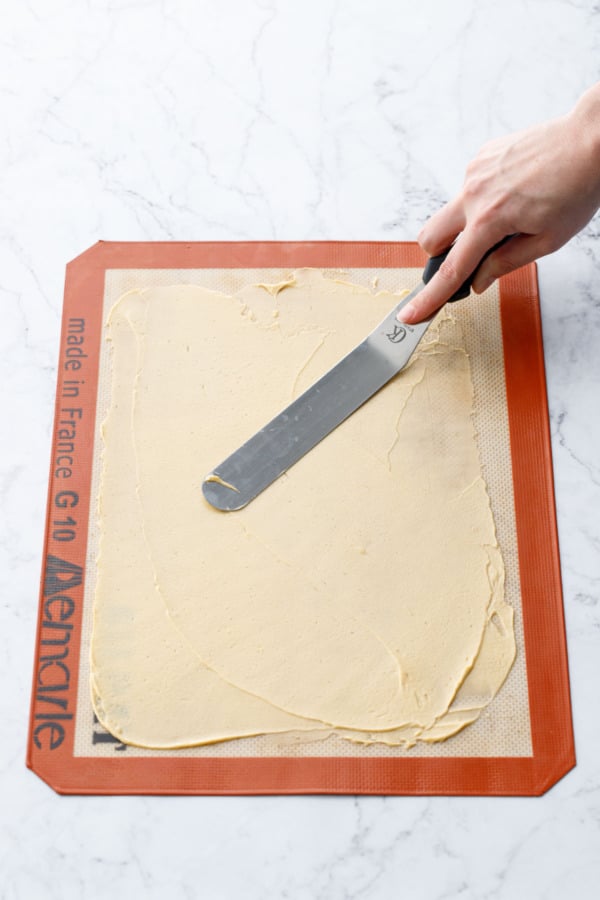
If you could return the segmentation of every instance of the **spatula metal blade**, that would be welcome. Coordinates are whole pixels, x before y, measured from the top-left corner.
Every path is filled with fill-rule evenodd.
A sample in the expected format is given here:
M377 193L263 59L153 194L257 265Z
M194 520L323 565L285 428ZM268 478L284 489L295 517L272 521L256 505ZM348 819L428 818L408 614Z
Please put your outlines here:
M432 319L413 326L402 324L397 320L397 312L423 288L422 283L394 309L369 336L305 392L213 470L204 480L202 488L205 499L215 508L224 511L240 510L315 446L371 397L407 364Z

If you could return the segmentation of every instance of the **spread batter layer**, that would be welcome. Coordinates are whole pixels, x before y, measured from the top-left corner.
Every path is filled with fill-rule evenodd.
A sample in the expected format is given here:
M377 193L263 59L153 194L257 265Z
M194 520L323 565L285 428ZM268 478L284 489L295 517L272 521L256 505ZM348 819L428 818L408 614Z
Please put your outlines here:
M406 746L445 739L475 720L501 687L515 656L512 608L504 601L504 571L472 422L473 393L470 366L459 325L447 311L433 323L409 366L278 481L240 512L218 513L203 500L202 477L361 341L398 301L398 296L328 279L315 270L301 270L283 283L251 286L232 296L188 285L125 293L110 311L107 336L111 346L111 405L103 427L104 444L99 513L101 534L92 641L92 698L98 719L120 740L150 748L182 747L260 734L291 732L313 740L334 733L347 740Z

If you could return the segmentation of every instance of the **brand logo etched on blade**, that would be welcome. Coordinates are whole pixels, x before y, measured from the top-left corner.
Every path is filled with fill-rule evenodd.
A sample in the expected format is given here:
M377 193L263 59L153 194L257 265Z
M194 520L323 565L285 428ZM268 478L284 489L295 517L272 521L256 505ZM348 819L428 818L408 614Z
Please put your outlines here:
M398 343L402 341L406 336L407 332L406 328L399 324L395 324L392 332L386 334L389 340L394 343Z

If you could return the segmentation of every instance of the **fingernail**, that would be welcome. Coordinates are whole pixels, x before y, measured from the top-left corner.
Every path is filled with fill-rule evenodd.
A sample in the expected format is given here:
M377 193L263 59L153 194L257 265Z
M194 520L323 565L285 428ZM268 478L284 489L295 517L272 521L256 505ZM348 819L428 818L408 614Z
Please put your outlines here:
M411 324L411 321L416 312L415 305L411 302L400 309L396 316L397 320L402 322L406 324Z

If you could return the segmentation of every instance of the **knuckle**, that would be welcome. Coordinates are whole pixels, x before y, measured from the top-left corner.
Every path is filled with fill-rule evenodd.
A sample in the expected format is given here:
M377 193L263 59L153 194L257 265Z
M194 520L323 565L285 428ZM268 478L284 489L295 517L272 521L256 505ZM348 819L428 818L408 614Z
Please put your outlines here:
M467 175L475 175L481 168L484 164L490 148L490 142L487 142L480 146L474 157L469 162L467 165L466 170Z
M504 204L502 198L498 197L487 198L485 204L481 206L473 220L473 227L479 229L484 228L487 230L498 230L501 226L504 218L503 214Z
M465 279L453 260L448 256L442 263L438 271L438 275L440 279L449 285L453 285Z
M418 236L418 242L423 249L427 252L431 252L430 251L434 242L428 229L423 229Z
M463 193L466 200L472 200L479 197L481 195L483 187L483 179L474 172L467 172L467 177L464 184Z

